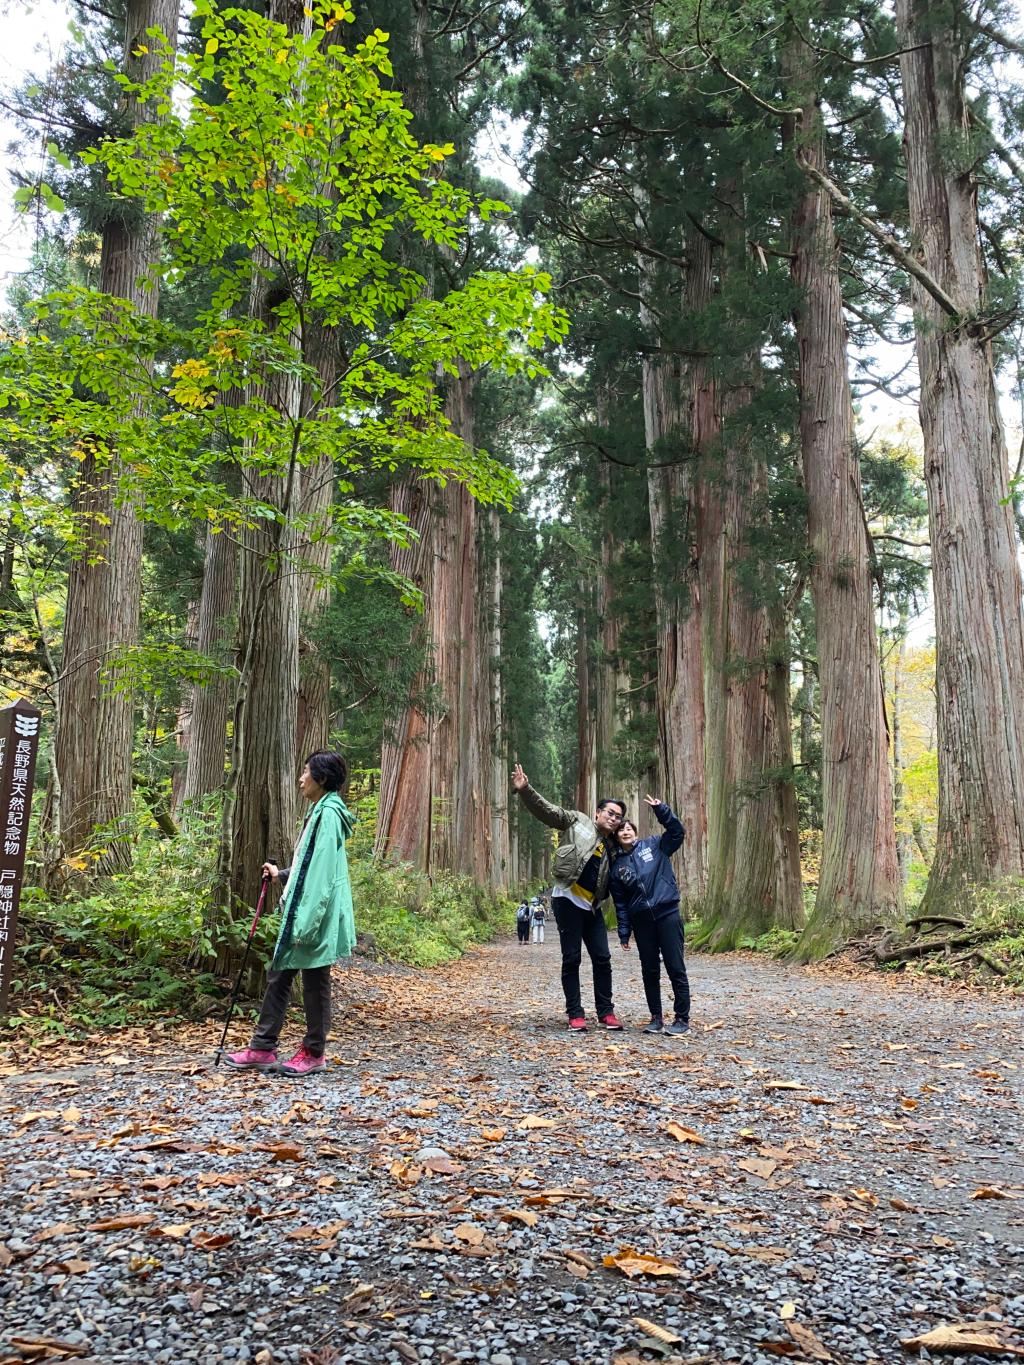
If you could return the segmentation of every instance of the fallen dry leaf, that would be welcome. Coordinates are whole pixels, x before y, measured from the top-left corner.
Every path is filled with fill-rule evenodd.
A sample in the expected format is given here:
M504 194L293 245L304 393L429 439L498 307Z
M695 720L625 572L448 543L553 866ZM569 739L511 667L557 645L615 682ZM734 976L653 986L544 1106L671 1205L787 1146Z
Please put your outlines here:
M412 1187L421 1179L424 1173L423 1167L409 1162L396 1160L390 1166L389 1173L396 1182L406 1187Z
M800 1082L785 1080L778 1080L765 1082L763 1088L766 1091L802 1091L808 1088Z
M152 1213L139 1213L116 1215L86 1226L89 1231L102 1232L118 1231L145 1226L155 1221L156 1215Z
M511 1209L503 1211L500 1216L502 1222L519 1222L530 1228L539 1222L539 1215L528 1210Z
M996 1199L1001 1200L1018 1198L1017 1195L1007 1192L996 1186L982 1186L971 1193L970 1198L973 1200L991 1200Z
M796 1313L796 1307L795 1303L791 1301L784 1302L779 1310L779 1316L781 1320L788 1321L794 1318Z
M409 1244L411 1248L434 1251L439 1251L450 1250L440 1237L436 1230L432 1230L427 1236L415 1240Z
M234 1239L232 1234L226 1233L210 1233L196 1232L192 1238L192 1243L197 1249L207 1251L217 1250L231 1243Z
M521 1130L529 1130L547 1128L551 1128L556 1126L555 1120L542 1117L530 1114L524 1117L516 1127Z
M890 1205L894 1210L906 1212L917 1212L916 1206L915 1206L897 1197L891 1197L889 1201Z
M498 1142L504 1139L506 1135L506 1129L500 1127L491 1129L486 1128L481 1131L481 1137L485 1140L491 1142Z
M271 1154L271 1162L297 1162L302 1160L302 1154L300 1148L292 1144L284 1143L273 1143L266 1148Z
M752 1174L761 1179L768 1180L779 1166L777 1161L753 1157L739 1159L736 1163L739 1168Z
M691 1143L697 1145L705 1145L705 1139L692 1129L672 1120L664 1126L663 1131L681 1143Z
M940 1326L915 1338L901 1339L901 1345L908 1350L944 1351L959 1354L969 1353L999 1355L1024 1356L1024 1346L1007 1340L1007 1336L1013 1330L1004 1325L990 1322L968 1322Z
M832 1361L833 1357L814 1332L798 1323L789 1320L786 1324L787 1330L799 1347L802 1353L817 1361Z
M606 1255L602 1263L606 1268L617 1269L630 1279L642 1275L679 1277L682 1273L680 1266L656 1256L640 1253L630 1247L621 1247L617 1253Z
M633 1317L632 1321L646 1334L670 1346L682 1344L683 1338L678 1334L653 1322L641 1317Z
M60 1268L65 1274L70 1275L84 1274L93 1268L94 1263L78 1259L69 1259L71 1260L59 1263Z
M448 1175L457 1174L462 1171L462 1166L447 1156L433 1156L423 1159L423 1170L429 1174L439 1174Z
M10 1345L29 1361L65 1359L71 1357L90 1355L90 1347L83 1345L79 1345L56 1338L18 1335L10 1339Z
M851 1188L850 1193L856 1200L871 1207L877 1207L879 1200L873 1193L865 1188Z
M198 1186L203 1189L224 1186L236 1186L248 1183L250 1174L244 1172L226 1173L204 1172L198 1176Z
M30 1240L37 1243L63 1237L73 1233L77 1230L74 1224L63 1222L51 1226L33 1235Z
M163 1176L149 1177L141 1181L141 1187L146 1190L162 1191L166 1189L184 1182L184 1177L180 1176L162 1175Z
M486 1231L480 1224L467 1222L459 1225L453 1229L453 1236L471 1246L478 1246L482 1244L486 1236Z

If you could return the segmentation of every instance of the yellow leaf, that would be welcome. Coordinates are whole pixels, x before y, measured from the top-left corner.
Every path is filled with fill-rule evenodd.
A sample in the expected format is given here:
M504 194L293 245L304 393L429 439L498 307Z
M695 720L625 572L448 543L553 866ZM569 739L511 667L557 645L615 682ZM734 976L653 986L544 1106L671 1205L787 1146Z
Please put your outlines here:
M285 63L288 59L289 53L287 48L280 48L275 55L275 63L281 65Z
M212 37L207 40L205 47L205 51L206 55L212 55L218 51L219 47L219 39Z
M791 1301L787 1301L779 1308L779 1316L783 1321L787 1321L795 1317L796 1311L796 1307L795 1303Z

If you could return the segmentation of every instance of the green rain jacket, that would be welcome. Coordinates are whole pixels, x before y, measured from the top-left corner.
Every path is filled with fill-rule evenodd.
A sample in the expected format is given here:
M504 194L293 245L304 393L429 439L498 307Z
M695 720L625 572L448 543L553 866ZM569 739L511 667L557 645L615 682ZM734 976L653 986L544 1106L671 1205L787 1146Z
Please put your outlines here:
M336 792L328 792L312 807L295 851L281 902L282 922L271 966L275 970L305 969L328 965L351 954L356 938L351 888L348 871L345 843L354 828L354 818Z

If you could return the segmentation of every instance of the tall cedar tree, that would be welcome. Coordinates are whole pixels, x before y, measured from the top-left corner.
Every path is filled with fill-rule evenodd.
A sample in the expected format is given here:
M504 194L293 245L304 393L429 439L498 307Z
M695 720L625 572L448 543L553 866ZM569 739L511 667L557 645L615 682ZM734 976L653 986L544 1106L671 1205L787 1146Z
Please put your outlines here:
M143 532L134 505L118 497L119 470L87 446L75 493L75 506L85 529L83 551L72 561L69 576L51 783L59 845L69 854L87 845L96 826L117 826L131 811L134 717L132 692L112 689L106 671L118 652L137 643ZM100 292L126 300L140 314L155 317L159 298L156 264L160 248L160 218L123 199L111 199L102 228ZM147 35L157 28L173 47L177 39L179 0L128 0L122 68L133 81L146 81L165 60L160 45ZM152 117L152 111L130 94L124 99L124 122L129 130ZM116 836L110 839L107 860L111 865L125 864L129 856L129 842Z

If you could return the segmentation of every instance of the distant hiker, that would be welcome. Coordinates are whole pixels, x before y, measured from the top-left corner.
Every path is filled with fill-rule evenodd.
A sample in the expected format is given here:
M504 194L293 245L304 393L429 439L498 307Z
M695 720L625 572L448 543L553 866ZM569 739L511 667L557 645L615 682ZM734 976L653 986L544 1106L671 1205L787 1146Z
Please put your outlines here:
M356 938L345 844L354 827L354 819L339 795L349 776L347 761L339 754L320 749L310 754L298 783L302 794L312 804L289 869L270 862L264 864L264 874L286 885L280 907L282 919L255 1034L248 1048L225 1057L225 1062L236 1069L270 1071L301 1078L326 1069L324 1055L331 1014L331 968L334 961L350 955ZM278 1039L287 1014L294 978L301 971L307 1031L302 1045L290 1061L277 1061Z
M616 911L619 938L622 950L628 950L631 935L635 937L640 958L644 989L652 1019L642 1032L681 1035L689 1032L690 992L684 960L684 940L677 881L669 859L683 844L684 826L668 805L648 795L644 798L665 830L661 835L640 839L632 821L624 821L617 836L620 853L612 867L610 887ZM660 965L662 960L673 990L674 1022L664 1030L660 981Z
M623 1028L613 1010L611 959L601 905L607 894L610 862L609 845L626 814L625 803L617 798L602 798L593 817L580 810L564 809L548 802L530 786L527 776L518 762L512 772L512 784L529 812L546 825L564 831L554 859L555 884L552 891L552 909L559 934L562 962L561 976L570 1030L583 1032L587 1027L580 991L580 968L584 943L592 963L595 1004L598 1018L603 1027L614 1031Z
M544 942L545 923L546 913L542 899L537 898L533 907L531 920L532 928L532 940L535 944Z
M517 908L516 917L517 938L520 944L527 943L529 939L531 920L531 910L529 905L524 899Z

